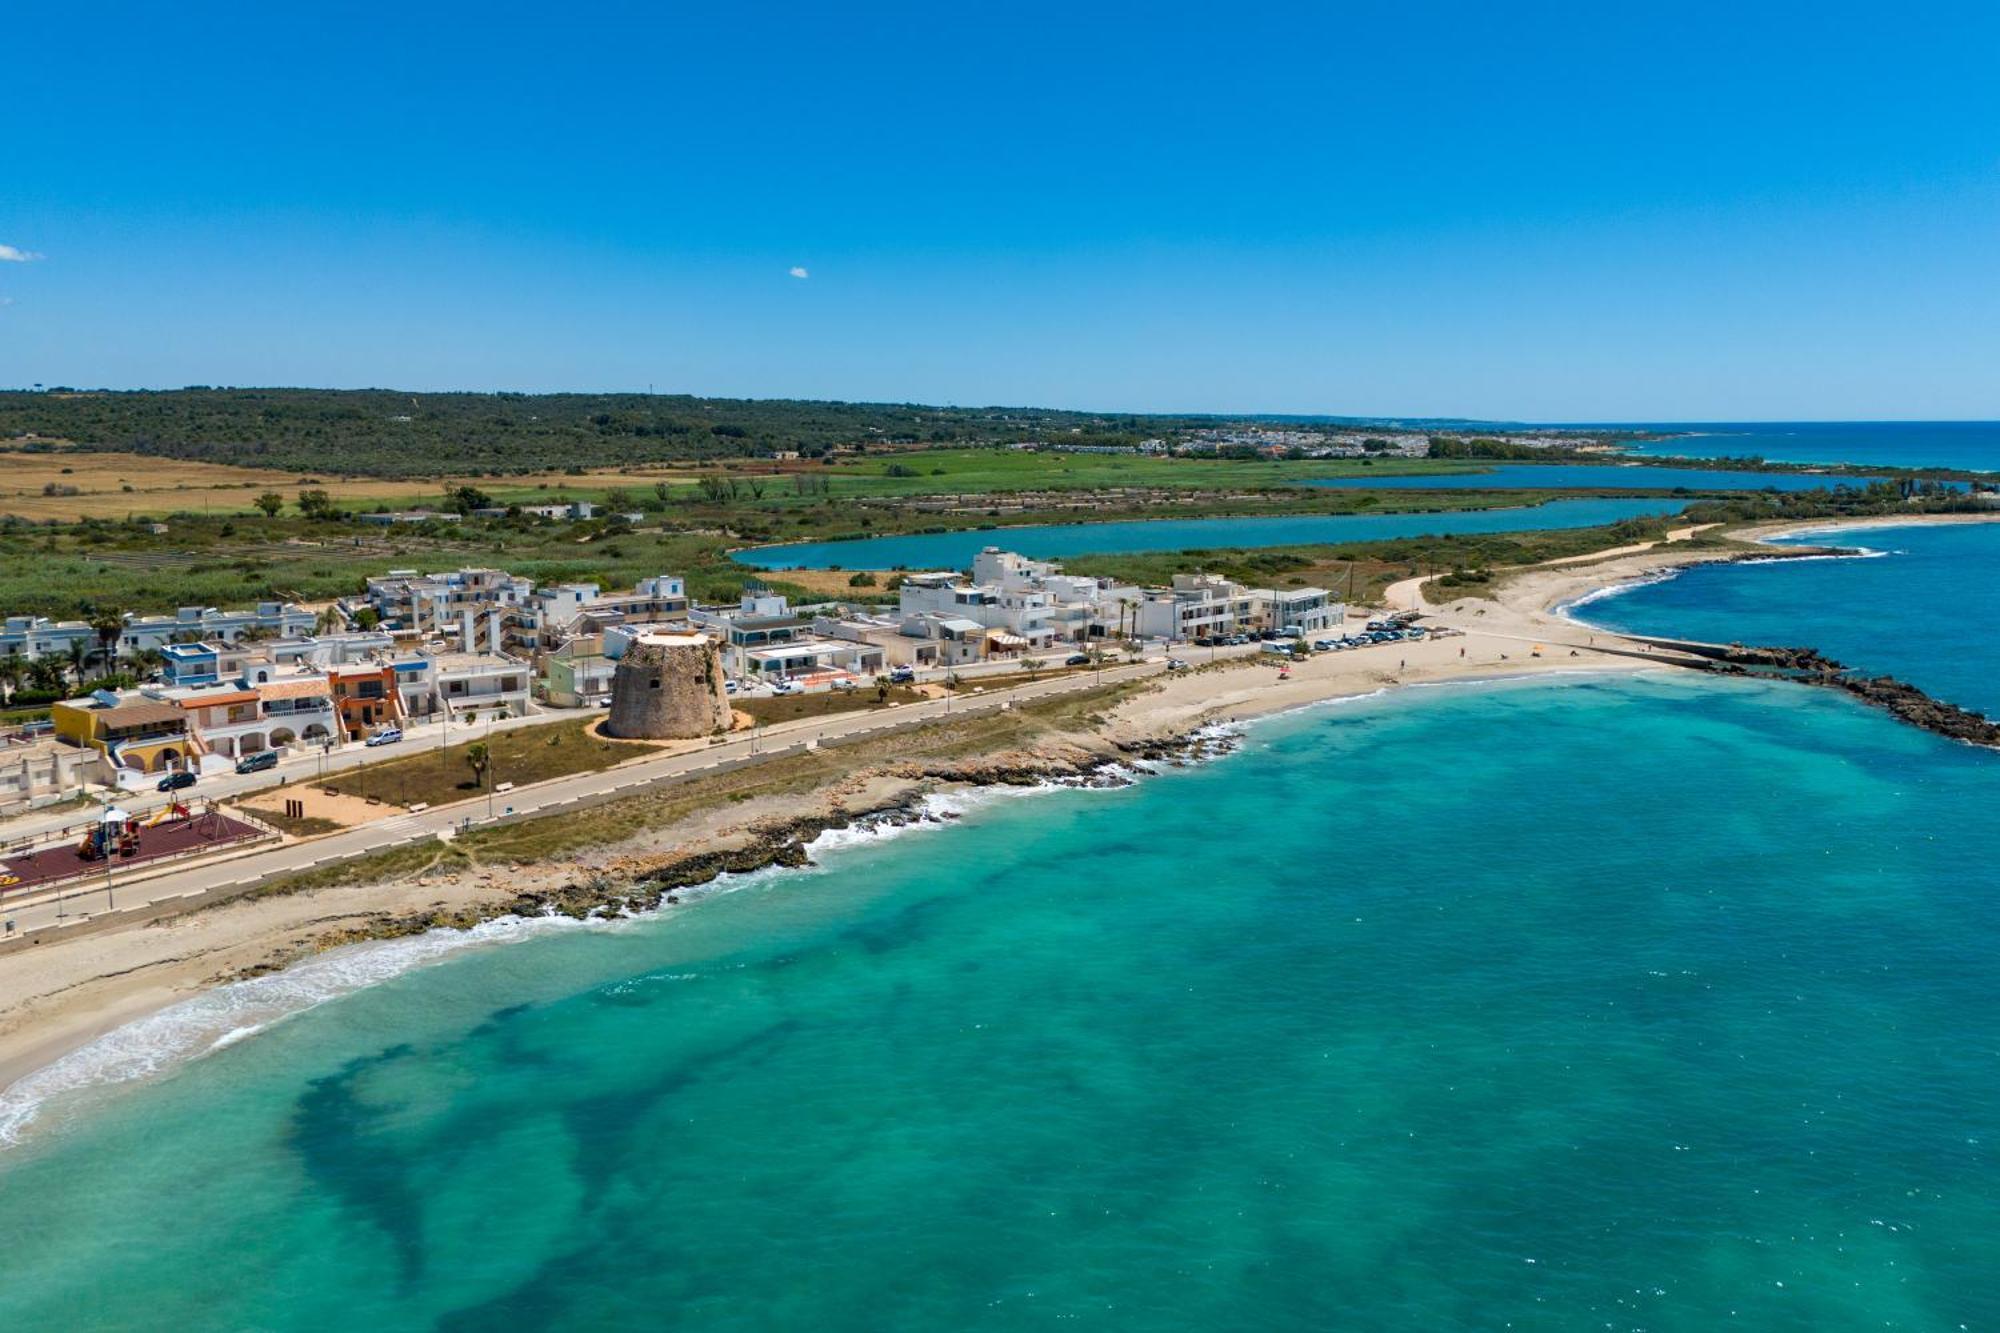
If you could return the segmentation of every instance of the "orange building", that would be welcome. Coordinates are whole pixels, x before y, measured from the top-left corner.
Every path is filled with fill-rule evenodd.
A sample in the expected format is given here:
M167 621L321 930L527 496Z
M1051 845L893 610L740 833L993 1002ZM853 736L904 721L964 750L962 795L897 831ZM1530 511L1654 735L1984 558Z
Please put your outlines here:
M329 672L334 703L342 728L350 740L364 739L379 728L400 723L402 710L396 670L389 664L359 663L334 667Z

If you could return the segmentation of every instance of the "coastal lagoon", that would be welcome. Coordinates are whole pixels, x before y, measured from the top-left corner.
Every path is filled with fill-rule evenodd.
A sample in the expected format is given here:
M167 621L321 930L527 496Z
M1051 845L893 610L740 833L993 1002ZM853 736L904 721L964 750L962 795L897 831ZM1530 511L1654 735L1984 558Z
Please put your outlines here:
M1559 499L1542 505L1444 512L1173 519L1024 526L758 547L736 553L735 560L764 568L925 569L967 569L980 550L993 544L1041 560L1092 554L1247 548L1305 544L1378 541L1406 537L1596 527L1635 518L1674 514L1686 506L1684 499Z
M1251 726L1244 752L1120 789L975 797L962 821L879 838L847 834L816 869L759 873L664 917L599 927L554 926L506 947L472 948L247 1035L145 1087L48 1105L0 1166L0 1217L12 1259L0 1302L5 1327L910 1329L1383 1327L1978 1328L2000 1321L2000 1163L1995 1160L2000 912L1981 829L2000 795L2000 758L1918 732L1835 694L1760 682L1604 676L1430 688L1321 706ZM215 1033L237 1035L228 991L199 1000Z
M1626 464L1496 463L1476 472L1397 474L1316 479L1301 484L1337 489L1580 489L1670 489L1745 491L1761 490L1804 491L1844 485L1861 487L1880 478L1817 475L1788 472L1663 467Z
M2000 621L2000 522L1830 529L1789 538L1773 545L1824 545L1856 548L1864 554L1852 557L1692 566L1656 581L1621 587L1571 606L1572 617L1612 630L1711 641L1816 647L1848 666L1899 677L1946 701L2000 718L2000 648L1993 629Z

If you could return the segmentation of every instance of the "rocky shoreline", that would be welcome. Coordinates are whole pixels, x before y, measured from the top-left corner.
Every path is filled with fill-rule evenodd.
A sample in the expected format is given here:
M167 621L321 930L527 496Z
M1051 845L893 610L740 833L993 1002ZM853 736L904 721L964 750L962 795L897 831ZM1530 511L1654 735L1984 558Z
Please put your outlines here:
M945 822L958 816L931 810L927 798L948 788L1072 786L1113 787L1131 783L1135 771L1205 762L1235 750L1236 735L1207 728L1181 736L1110 743L1103 749L1065 747L1061 753L1012 753L954 762L899 765L884 772L907 783L902 794L856 806L837 801L825 811L759 824L745 846L678 851L619 867L619 873L593 872L548 888L528 889L497 903L381 914L363 923L320 937L316 950L409 936L436 929L467 929L502 916L537 917L559 915L581 920L636 915L680 904L679 893L730 876L811 864L810 845L825 832ZM285 964L275 959L221 979L238 980L279 969Z
M1889 675L1863 676L1812 647L1761 646L1745 647L1732 645L1714 660L1702 663L1700 669L1731 675L1755 675L1839 690L1908 724L1954 741L2000 749L2000 724L1981 714L1932 697L1918 687Z

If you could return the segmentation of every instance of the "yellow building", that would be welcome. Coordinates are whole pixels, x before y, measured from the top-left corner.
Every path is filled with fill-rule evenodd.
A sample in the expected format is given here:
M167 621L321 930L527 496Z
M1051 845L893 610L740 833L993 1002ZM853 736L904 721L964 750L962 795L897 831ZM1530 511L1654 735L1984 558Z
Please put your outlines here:
M90 697L59 702L51 708L51 719L56 736L69 744L99 750L114 765L151 773L189 764L197 754L187 712L175 704L140 698L126 700L105 691Z

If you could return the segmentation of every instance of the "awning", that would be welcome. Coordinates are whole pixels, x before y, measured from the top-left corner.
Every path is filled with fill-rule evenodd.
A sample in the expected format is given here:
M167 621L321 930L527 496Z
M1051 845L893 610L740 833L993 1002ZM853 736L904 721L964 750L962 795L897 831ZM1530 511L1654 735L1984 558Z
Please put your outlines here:
M989 642L1005 647L1024 647L1029 645L1030 641L1023 637L1007 632L995 630L988 635Z

